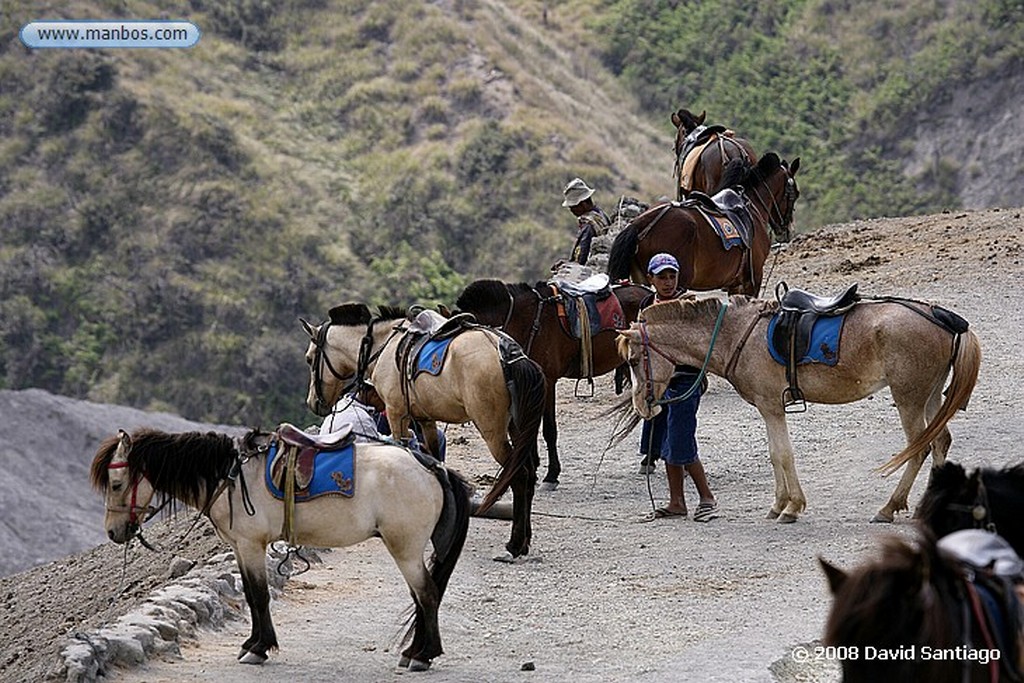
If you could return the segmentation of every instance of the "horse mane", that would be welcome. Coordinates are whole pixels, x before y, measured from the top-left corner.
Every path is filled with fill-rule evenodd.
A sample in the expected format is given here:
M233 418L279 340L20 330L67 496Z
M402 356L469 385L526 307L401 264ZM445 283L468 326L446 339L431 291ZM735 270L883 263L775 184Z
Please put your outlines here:
M773 173L782 167L782 160L775 152L768 152L754 165L744 158L736 158L729 161L724 168L719 185L713 192L717 192L730 187L741 187L745 190L751 190L755 184L766 179Z
M170 433L145 428L131 434L132 446L128 456L128 479L133 480L139 476L145 476L156 492L195 506L212 495L219 482L226 478L238 455L232 437L218 432L200 432ZM117 449L120 440L114 435L102 442L91 464L90 478L94 488L104 492L109 482L108 467Z
M459 296L454 304L459 311L478 312L508 306L511 285L507 285L502 281L494 279L481 279L470 283ZM529 287L524 282L521 286Z
M652 323L663 323L686 322L697 320L703 320L717 315L721 307L721 302L716 298L707 298L703 299L685 299L668 301L654 304L644 309L641 316L645 322Z
M404 319L407 314L407 310L399 306L387 305L378 306L378 320L386 321Z

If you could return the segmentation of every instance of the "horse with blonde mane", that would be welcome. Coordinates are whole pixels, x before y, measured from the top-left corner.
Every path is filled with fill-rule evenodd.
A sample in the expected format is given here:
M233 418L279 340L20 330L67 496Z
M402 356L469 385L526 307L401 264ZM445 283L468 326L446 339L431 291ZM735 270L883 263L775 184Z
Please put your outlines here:
M907 509L908 493L930 448L935 465L944 463L952 439L946 424L966 405L977 380L981 356L978 338L970 328L957 333L940 324L937 306L901 299L863 300L849 309L842 324L841 348L836 365L813 363L800 365L800 386L807 403L844 404L859 400L889 386L907 441L907 447L881 467L887 474L907 465L893 494L872 521L892 522L897 511ZM657 304L641 311L640 320L619 336L619 351L632 370L632 405L637 415L647 420L661 410L660 400L677 365L706 366L707 371L728 380L741 396L758 410L767 428L769 454L775 476L775 498L767 517L793 523L804 509L807 501L798 479L786 419L784 396L789 384L785 366L772 358L767 342L769 322L779 309L779 303L734 295L726 299L680 300ZM952 368L952 379L943 399L943 388ZM618 433L628 433L639 418Z

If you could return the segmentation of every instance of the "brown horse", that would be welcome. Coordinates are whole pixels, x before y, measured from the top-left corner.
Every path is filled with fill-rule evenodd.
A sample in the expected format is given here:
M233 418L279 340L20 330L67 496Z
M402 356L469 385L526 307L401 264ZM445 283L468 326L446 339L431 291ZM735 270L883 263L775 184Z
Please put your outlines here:
M882 467L889 472L908 464L888 503L876 514L874 521L892 522L896 511L907 509L907 497L930 446L935 465L943 464L952 439L946 424L966 405L977 380L981 354L978 338L970 328L957 335L935 322L935 314L924 303L885 299L858 303L846 313L837 364L810 363L801 366L801 386L807 402L842 404L861 400L888 385L909 445ZM640 321L620 335L619 347L622 357L628 361L633 377L633 407L639 416L648 420L661 410L659 403L677 364L701 366L707 357L707 371L729 380L741 397L757 409L766 423L769 453L775 476L775 499L767 517L793 523L807 504L797 476L782 395L788 384L785 367L771 357L767 342L767 327L779 304L735 295L726 302L716 299L669 301L643 309ZM952 379L943 399L943 386L952 368ZM619 433L624 436L635 422Z
M539 367L510 340L504 342L498 332L478 325L453 337L437 373L421 372L408 382L399 346L409 327L403 310L383 306L375 317L364 304L352 303L332 308L328 320L317 326L299 319L310 339L306 355L311 374L306 406L317 415L326 416L345 391L365 378L371 381L385 405L392 434L397 438L408 434L413 419L422 426L428 450L438 454L435 421L459 424L473 422L494 458L502 467L500 476L477 510L477 515L488 509L509 486L513 494L513 524L506 554L494 559L509 560L528 554L531 540L531 512L538 464L537 439L543 413L544 377Z
M966 530L937 540L926 532L909 541L896 536L884 537L878 556L847 572L819 558L833 596L822 645L807 653L841 661L844 683L873 683L877 681L927 681L931 683L1018 681L1024 677L1021 660L1023 632L1021 623L1019 589L1013 584L1021 579L1021 560L1003 539L986 531Z
M674 176L676 180L677 200L685 199L687 193L696 190L710 195L721 187L721 179L728 162L733 159L743 159L751 163L758 162L758 156L749 140L735 136L723 126L704 126L706 111L696 116L686 109L681 109L671 115L672 124L676 127Z
M680 264L679 285L688 289L705 290L723 288L731 294L758 295L762 283L764 263L770 248L769 226L779 241L789 240L794 208L800 193L795 180L799 165L799 157L789 165L774 153L767 153L755 166L739 160L732 161L723 180L723 186L738 188L744 196L752 221L749 249L739 246L726 249L721 239L698 208L673 203L655 206L639 216L617 235L609 256L608 273L613 281L629 278L636 283L644 283L647 263L654 254L664 252L674 255Z
M460 311L473 313L479 322L504 330L522 346L529 357L539 364L547 380L546 386L543 433L548 452L548 469L542 485L550 489L557 487L561 467L557 449L557 426L555 412L555 389L558 378L583 378L581 367L581 341L569 335L558 311L561 296L546 283L538 283L535 287L525 283L509 284L496 280L485 279L472 282L458 298L456 305ZM606 330L592 336L591 376L603 375L622 365L615 343L617 333L613 330ZM627 285L613 287L612 293L618 300L623 311L624 325L636 319L640 302L651 291L643 286Z

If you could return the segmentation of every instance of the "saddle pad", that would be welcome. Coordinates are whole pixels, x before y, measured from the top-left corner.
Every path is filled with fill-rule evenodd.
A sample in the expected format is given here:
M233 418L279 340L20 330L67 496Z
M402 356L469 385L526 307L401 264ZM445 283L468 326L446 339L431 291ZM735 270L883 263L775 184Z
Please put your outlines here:
M820 363L830 366L836 365L839 360L839 350L842 327L845 315L826 317L819 317L814 323L811 334L810 346L805 356L799 360L798 365L810 363ZM782 365L786 365L785 359L777 352L772 343L774 333L779 317L778 312L770 321L768 326L766 343L773 360Z
M423 372L433 375L439 375L442 369L448 348L454 337L450 337L445 339L428 341L421 347L416 360L416 367L413 377Z
M738 229L730 219L722 215L715 215L698 207L698 209L711 226L722 241L723 248L726 250L743 244L743 239Z
M339 495L351 498L354 494L354 445L351 444L340 450L334 451L322 451L315 454L312 476L307 486L296 486L295 497L296 502L301 502L325 495ZM276 499L284 500L284 491L274 477L275 461L278 460L279 444L274 442L268 454L265 475L265 482L268 490Z
M580 319L578 308L580 300L586 305L591 336L603 331L625 329L628 325L620 303L617 297L613 295L599 300L590 294L579 297L563 295L564 316L560 316L565 330L573 339L581 339Z
M700 157L705 148L717 137L713 135L707 138L704 142L696 145L686 153L679 179L680 186L683 190L688 191L692 189L693 183L693 172Z

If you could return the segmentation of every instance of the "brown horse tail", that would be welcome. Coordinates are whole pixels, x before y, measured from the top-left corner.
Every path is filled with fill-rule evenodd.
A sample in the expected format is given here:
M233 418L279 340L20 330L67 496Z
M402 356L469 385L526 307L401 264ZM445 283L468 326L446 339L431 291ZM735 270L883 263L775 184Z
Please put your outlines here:
M968 330L960 336L958 348L952 364L953 370L951 382L945 393L945 398L938 411L925 430L904 449L879 468L883 475L887 476L893 473L910 460L926 453L931 443L946 426L958 410L965 409L977 381L981 359L981 350L979 341L973 330Z
M528 473L531 490L536 481L536 474L539 464L537 441L544 410L545 388L545 378L539 365L524 355L512 362L503 364L503 371L510 390L512 421L509 431L512 449L497 479L474 513L479 516L491 508L510 487L521 468Z

